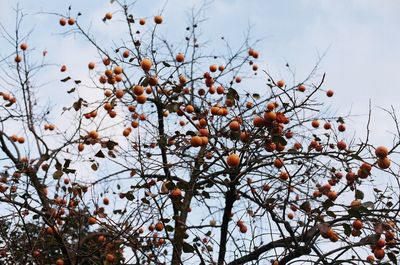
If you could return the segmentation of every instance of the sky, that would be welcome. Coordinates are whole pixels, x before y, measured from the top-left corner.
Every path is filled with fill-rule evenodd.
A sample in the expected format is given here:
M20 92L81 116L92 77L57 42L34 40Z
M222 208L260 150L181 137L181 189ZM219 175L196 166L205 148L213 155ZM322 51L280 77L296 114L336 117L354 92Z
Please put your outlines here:
M319 68L319 74L326 73L326 87L335 90L334 100L328 102L332 109L342 115L350 113L357 116L348 121L360 136L364 133L368 108L368 101L372 99L374 140L388 143L388 116L378 107L389 108L392 104L395 108L400 99L399 86L400 76L397 72L400 60L400 34L398 34L400 3L394 0L374 1L369 0L335 1L302 0L294 1L250 0L217 0L208 2L204 14L206 20L202 26L204 39L210 42L210 46L223 35L233 45L239 45L249 30L253 40L261 39L256 48L261 52L261 67L265 67L277 77L284 78L288 76L285 64L289 64L299 78L306 75L315 64L321 54L325 54ZM116 11L117 6L108 0L70 0L66 1L26 0L14 1L0 0L0 21L7 28L13 27L14 13L10 11L18 4L27 15L25 29L35 29L29 41L38 50L49 50L49 61L56 57L56 62L65 62L79 76L89 60L98 54L83 39L76 35L62 36L57 16L41 13L45 12L68 13L68 5L72 5L72 15L81 12L83 22L97 32L98 41L121 40L123 32L117 23L111 25L114 29L103 34L110 25L102 24L101 19L107 11ZM139 0L134 9L135 15L149 17L162 11L166 23L165 34L169 36L182 35L187 24L187 13L191 7L200 5L204 1L194 0L164 0L150 1ZM62 100L64 95L51 88L52 100ZM4 42L0 42L0 51L3 47Z

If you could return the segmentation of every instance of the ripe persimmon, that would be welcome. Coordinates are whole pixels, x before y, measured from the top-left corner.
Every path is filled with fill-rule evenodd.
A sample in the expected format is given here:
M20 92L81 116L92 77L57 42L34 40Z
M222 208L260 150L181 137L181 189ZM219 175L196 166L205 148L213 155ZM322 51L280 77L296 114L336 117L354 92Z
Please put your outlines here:
M319 121L317 120L313 120L311 124L313 128L318 128L319 126Z
M179 53L175 56L177 57L175 58L177 62L182 63L180 62L184 62L185 57L183 53Z
M210 72L216 72L218 68L217 65L213 64L214 65L210 65L209 68Z
M68 22L69 26L70 24L71 26L75 24L75 19L73 18L69 18L67 22Z
M389 152L388 148L387 148L384 146L380 146L375 149L375 155L379 158L383 158L387 157Z
M27 51L28 45L26 43L22 43L20 46L21 50L25 51L26 49Z
M151 69L152 65L152 61L148 58L146 58L142 60L140 64L142 69L147 72Z
M284 87L285 83L284 80L278 80L276 84L279 88L280 88Z
M65 26L67 22L65 18L60 18L59 23L61 26Z
M97 221L96 220L94 217L89 217L88 219L88 223L89 225L93 225L96 224Z
M114 255L109 253L109 254L106 255L106 261L110 263L113 263L115 260L115 256Z
M178 188L173 189L170 193L170 196L176 198L181 196L182 195L182 191Z
M105 17L107 20L111 20L112 18L112 13L111 12L107 12L105 15Z
M85 146L84 145L83 143L79 143L78 146L78 151L81 152L83 151Z
M273 111L266 111L268 112L264 112L264 120L268 122L272 122L272 121L276 120L276 113Z
M122 98L123 97L125 93L124 90L120 89L117 89L115 92L116 99L117 98Z
M144 89L143 86L137 85L136 84L133 88L133 92L136 96L141 95L144 93Z
M89 132L88 136L93 139L97 139L99 136L97 131L93 130Z
M353 220L352 227L357 230L361 230L363 227L363 222L361 220L357 219L354 221Z
M240 162L240 158L238 154L233 153L231 154L227 157L226 163L227 161L228 166L233 167L235 167L239 166Z
M384 258L385 257L385 253L384 249L375 249L374 252L375 259L376 258L380 260Z
M162 231L164 228L164 224L162 222L158 222L155 226L155 230L160 231Z
M302 84L298 86L298 91L303 92L305 92L306 88L303 84Z
M347 144L342 140L338 142L337 145L338 149L341 150L345 150L347 146Z
M156 24L160 24L164 21L163 20L162 16L158 15L154 17L154 21Z
M239 122L234 120L235 121L231 121L229 125L230 130L234 131L238 131L240 130L240 126Z
M116 66L114 69L114 73L117 75L121 74L123 71L122 67L120 66Z
M274 160L274 166L277 168L282 168L284 165L284 163L282 159L278 158Z
M390 167L391 163L390 159L386 157L382 158L379 158L378 161L378 166L382 169L386 169Z
M256 127L260 127L264 126L264 119L259 116L256 116L253 120L253 125Z
M136 97L136 101L140 104L144 104L147 100L147 99L146 95L142 94L137 96Z
M192 136L191 139L191 146L194 147L198 147L202 145L202 140L200 136Z

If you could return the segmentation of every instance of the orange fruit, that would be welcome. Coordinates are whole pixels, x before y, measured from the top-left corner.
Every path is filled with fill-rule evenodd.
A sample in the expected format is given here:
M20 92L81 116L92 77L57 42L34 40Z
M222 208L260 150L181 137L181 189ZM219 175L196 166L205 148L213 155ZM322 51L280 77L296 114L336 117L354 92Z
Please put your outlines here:
M26 49L27 51L28 45L26 43L22 43L20 46L21 50L25 51Z
M152 65L152 61L150 59L146 58L141 61L141 66L143 70L147 72L151 69Z
M62 18L60 18L59 23L61 26L65 26L67 22L66 23L66 19Z
M106 257L106 261L112 263L115 261L115 256L112 254L107 254Z
M75 23L75 19L73 18L69 18L68 21L69 26L70 25L74 25Z
M147 100L147 99L146 95L142 94L143 95L139 95L136 97L136 101L140 104L144 104Z
M274 166L278 168L282 168L284 164L283 160L279 158L278 158L274 160Z
M388 156L389 150L384 146L380 146L376 148L375 151L375 155L379 158L384 158Z
M178 188L173 189L170 193L171 197L176 197L174 198L179 197L182 195L182 191Z
M198 147L202 145L203 141L201 137L199 136L192 136L191 139L191 146L196 147Z
M184 54L180 53L179 52L176 56L176 61L180 63L183 62L184 62L185 56L184 58Z
M112 13L111 12L107 12L105 15L105 17L107 20L111 20L112 18Z
M143 86L137 85L135 85L133 89L133 91L136 96L141 95L144 93L144 89Z
M114 69L114 73L117 75L121 74L123 71L122 67L120 66L116 66Z
M317 120L313 120L311 124L313 128L318 128L319 126L319 121Z
M158 15L154 17L154 22L157 24L161 24L163 22L163 18L159 15Z
M382 249L376 249L375 248L374 253L375 258L379 259L379 260L383 259L385 255L385 251Z
M230 130L236 131L240 130L240 125L238 121L234 121L230 122L229 126Z
M160 231L162 231L164 228L164 226L162 222L158 222L155 226L155 230Z
M303 84L302 84L298 86L298 91L303 92L305 92L306 88Z
M227 161L228 166L232 167L236 167L239 166L240 162L240 158L237 154L233 153L234 154L230 154L227 158L226 163Z
M278 80L276 84L279 88L280 88L284 87L285 83L284 80Z
M256 116L253 121L253 125L256 127L260 127L264 126L264 119L259 116Z
M264 119L269 122L271 122L275 120L276 118L276 113L272 111L266 111L268 112L264 112Z
M88 223L89 225L93 225L96 224L97 221L96 220L94 217L89 217L88 219Z
M378 161L378 166L382 169L386 169L390 167L391 163L390 159L386 157L384 158L379 158Z

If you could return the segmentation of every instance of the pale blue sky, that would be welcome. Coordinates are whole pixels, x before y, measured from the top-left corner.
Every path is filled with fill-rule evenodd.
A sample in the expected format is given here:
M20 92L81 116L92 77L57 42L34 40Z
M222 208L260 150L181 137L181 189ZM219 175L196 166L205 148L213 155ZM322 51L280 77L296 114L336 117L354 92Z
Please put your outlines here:
M374 1L370 0L336 1L299 0L293 1L249 0L216 0L210 2L205 14L208 19L203 26L204 38L211 41L209 46L223 34L233 44L239 44L250 25L253 39L262 39L257 48L261 54L261 65L268 68L277 77L287 78L289 76L284 66L287 61L292 66L299 78L308 73L316 61L319 53L328 52L321 65L320 73L327 72L326 86L335 90L335 98L329 101L334 103L333 109L338 109L341 114L346 114L351 108L353 114L367 114L368 99L372 99L373 106L389 107L391 105L398 106L400 99L399 87L400 76L397 72L400 64L400 35L397 30L400 23L400 2L394 0ZM98 54L78 36L61 37L57 17L48 15L32 15L39 11L44 11L66 13L69 5L73 6L73 13L82 12L87 25L92 21L93 30L98 33L98 40L110 39L121 40L122 31L117 29L118 23L106 25L100 21L106 11L115 11L116 5L110 4L110 0L59 0L55 1L41 0L24 0L16 1L0 0L0 21L10 27L14 22L12 9L18 3L28 14L26 28L34 26L35 30L30 43L39 50L47 49L49 53L49 61L63 62L84 79L85 72L83 67ZM182 36L187 25L185 12L193 5L198 5L203 1L195 0L170 0L166 5L164 0L151 1L139 0L133 16L152 16L166 6L164 13L165 21L165 34L169 36ZM379 141L387 141L384 136L386 115L377 110L374 119L374 124ZM359 132L365 125L365 118L354 119ZM54 98L61 99L64 95L57 93ZM0 42L0 50L4 50L4 42ZM60 86L57 81L53 85Z

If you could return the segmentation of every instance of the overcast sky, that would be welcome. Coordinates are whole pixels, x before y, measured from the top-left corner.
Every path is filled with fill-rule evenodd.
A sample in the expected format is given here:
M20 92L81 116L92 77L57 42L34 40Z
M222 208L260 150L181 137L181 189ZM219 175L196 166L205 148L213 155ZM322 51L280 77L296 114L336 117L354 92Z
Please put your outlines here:
M335 98L329 101L333 109L338 110L341 115L351 110L353 114L366 114L368 109L368 100L372 99L374 118L373 128L378 142L389 141L384 131L388 129L387 116L376 107L399 106L400 96L399 90L400 80L399 70L400 60L400 36L398 27L400 23L400 2L395 0L320 1L314 0L281 1L265 0L215 0L207 6L205 15L208 20L203 25L204 38L211 41L218 40L222 34L234 45L239 44L250 26L252 39L262 39L256 48L260 51L262 64L272 71L276 77L285 78L288 74L284 65L288 62L299 77L306 75L314 65L320 53L328 52L321 64L320 73L327 72L326 87L335 90ZM18 1L0 0L0 21L7 27L12 27L14 14L11 10L19 2L20 7L28 14L26 28L34 28L34 33L31 38L31 44L39 50L48 49L50 61L55 58L58 63L64 62L76 71L76 75L88 74L81 71L97 53L79 37L73 36L65 37L58 35L61 31L56 16L35 13L41 11L56 12L66 14L71 3L74 15L79 11L83 13L82 21L88 25L92 22L93 31L100 32L98 38L121 40L123 31L118 29L118 23L107 25L101 22L101 18L107 11L116 11L116 5L107 0L34 0L22 0ZM164 6L165 32L169 35L184 31L187 24L186 12L193 6L203 2L198 0L155 0L151 1L139 0L134 10L134 16L143 17L150 17L159 12ZM352 120L361 137L365 124L365 117ZM62 99L65 94L57 93L54 98ZM0 48L3 48L4 42L0 42ZM115 27L111 32L108 27Z

